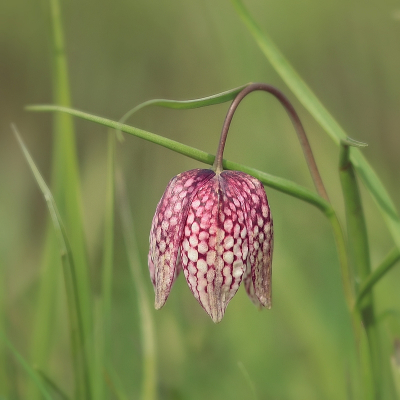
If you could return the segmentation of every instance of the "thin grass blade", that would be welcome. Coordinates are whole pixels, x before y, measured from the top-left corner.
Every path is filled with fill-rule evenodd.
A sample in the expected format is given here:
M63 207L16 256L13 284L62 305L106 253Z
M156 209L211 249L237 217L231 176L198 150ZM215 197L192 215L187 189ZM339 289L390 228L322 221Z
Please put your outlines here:
M141 265L137 243L135 234L133 221L126 192L125 183L121 173L117 173L116 183L119 206L124 239L126 246L133 284L134 284L138 299L138 305L141 319L140 324L142 337L143 367L142 392L142 400L157 400L156 346L155 342L154 323L152 318L151 309L147 294L145 289L145 285L140 266Z
M70 235L78 279L78 288L82 306L84 333L87 337L91 331L91 293L89 279L89 271L87 259L82 212L80 181L78 170L78 161L74 126L72 118L67 115L59 115L54 117L54 140L52 178L52 183L55 197L61 213L65 217L66 227ZM53 74L53 97L55 103L64 106L71 107L71 100L67 59L62 21L61 5L59 0L49 0L52 29L53 50L52 54Z
M64 217L71 236L71 245L74 253L77 270L81 301L84 311L85 336L91 331L90 320L90 294L88 276L88 270L80 200L81 198L74 128L72 118L67 115L54 116L53 133L52 168L51 184L53 193L61 213ZM40 283L31 348L31 358L33 362L43 368L46 366L51 349L49 345L56 312L56 297L59 290L59 276L61 269L59 251L51 221L48 221L40 275ZM48 4L50 12L50 24L49 35L52 41L52 75L53 101L57 104L65 106L71 106L71 100L69 85L68 69L61 15L61 9L59 0L49 0ZM31 385L28 393L30 400L37 400L41 398L35 387Z
M104 303L104 314L107 326L111 315L112 274L113 266L114 244L114 179L115 173L114 169L115 153L115 133L111 130L108 134L107 161L106 193L105 219L104 228L103 260L102 279L102 295Z
M71 346L74 369L76 389L76 397L79 399L91 400L91 394L89 374L82 317L82 313L77 282L77 276L70 245L55 202L52 194L41 175L22 140L15 126L13 126L13 130L31 170L46 201L55 230L56 235L58 240L63 268L70 323Z
M337 145L339 145L341 139L346 139L347 135L339 124L322 104L317 97L295 70L268 35L262 30L244 6L241 0L231 0L232 4L266 57L277 72L299 100ZM400 251L400 220L399 215L387 191L372 168L361 153L359 149L352 148L350 157L360 177L380 209L386 223L396 245Z
M369 293L376 283L392 269L400 259L400 251L395 246L388 254L378 267L364 280L360 286L359 291L357 296L356 305L359 306L365 295Z
M7 356L6 347L4 341L0 341L0 386L1 390L0 394L5 397L9 397L9 378L7 370ZM5 295L6 291L5 282L4 275L5 277L5 264L0 254L0 332L6 332L6 312Z
M101 400L105 398L105 385L104 374L108 360L111 319L113 268L114 242L114 170L115 148L115 134L113 130L108 133L107 160L106 197L104 228L103 253L101 293L101 298L96 306L95 331L95 356L96 358L93 382L93 392L95 400Z
M5 335L0 331L0 337L9 349L32 380L44 399L49 400L53 400L53 398L48 391L38 375L34 370L24 358L17 350Z
M37 368L35 368L37 373L51 390L56 394L59 399L65 400L69 400L69 398L65 392L45 373L41 370Z

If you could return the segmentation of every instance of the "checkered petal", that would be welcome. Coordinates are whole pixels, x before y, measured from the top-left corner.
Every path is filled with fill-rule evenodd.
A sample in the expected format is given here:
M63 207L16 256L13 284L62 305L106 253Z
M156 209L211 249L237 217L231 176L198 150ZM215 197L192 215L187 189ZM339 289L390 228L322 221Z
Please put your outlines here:
M193 294L215 323L219 322L223 317L228 304L237 291L243 279L246 290L251 299L257 306L271 307L271 267L273 242L272 221L266 195L262 184L256 179L244 173L235 171L224 171L218 174L210 170L201 170L197 169L180 174L171 180L157 207L150 234L150 249L148 259L150 274L156 293L155 306L158 310L164 305L173 283L181 269Z
M155 290L155 308L158 309L163 306L170 292L173 282L179 271L179 250L190 204L198 189L215 174L212 170L196 169L179 174L170 181L165 192L158 205L153 220L150 235L150 246L148 260L150 274Z
M243 207L235 197L221 174L216 174L209 180L196 192L189 207L181 248L183 271L189 286L195 297L210 316L214 322L218 322L222 319L229 301L233 298L243 278L248 250L248 241L246 224L244 219L245 213Z
M271 307L271 284L273 240L273 224L267 199L263 186L260 181L249 175L236 171L224 171L220 176L224 176L230 187L234 188L238 198L245 210L245 218L249 239L249 252L247 262L247 267L244 278L244 282L247 293L253 302L258 306Z

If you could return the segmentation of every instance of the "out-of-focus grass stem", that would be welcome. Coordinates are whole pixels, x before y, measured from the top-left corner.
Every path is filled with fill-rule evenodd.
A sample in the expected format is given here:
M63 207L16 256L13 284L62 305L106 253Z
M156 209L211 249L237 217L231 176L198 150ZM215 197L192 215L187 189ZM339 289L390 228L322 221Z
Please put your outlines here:
M53 176L53 182L56 200L61 206L61 211L65 218L71 239L71 244L77 266L78 280L78 286L82 303L82 310L85 335L88 335L91 330L90 286L88 275L87 257L86 253L81 204L81 195L76 146L75 132L72 119L66 115L55 116L54 127ZM53 62L53 95L55 103L67 107L71 105L67 59L61 17L61 9L59 0L50 0L50 4L53 40L52 58Z
M7 398L9 394L9 379L7 371L7 353L4 341L0 341L0 388L2 388L1 394ZM6 291L5 284L5 273L4 266L5 264L1 258L0 254L0 332L6 332L6 314L5 295Z
M69 398L63 390L46 374L42 371L36 367L36 371L49 388L51 388L53 392L55 392L60 399L63 400L70 400Z
M89 369L86 349L85 338L78 285L77 280L77 275L72 252L62 220L52 194L41 175L20 136L15 126L13 127L14 132L32 172L46 201L54 227L56 236L58 240L59 249L64 276L64 281L68 306L70 329L71 347L73 363L73 371L75 379L75 398L79 400L89 400L92 398L91 393Z
M356 306L359 307L365 295L369 293L374 286L386 273L390 271L395 264L400 260L400 251L395 247L389 252L385 258L381 263L360 285L357 297Z
M40 394L42 399L49 400L53 400L52 396L49 393L46 388L41 381L41 380L37 373L17 350L7 337L0 330L0 341L6 344L8 348L32 380L34 384L37 388Z
M72 118L60 115L54 117L53 135L52 168L51 186L61 213L65 218L77 266L78 280L82 308L85 337L91 329L90 312L90 294L87 263L80 200L80 185L78 175L75 135ZM41 272L40 284L33 337L31 345L31 357L33 362L45 370L49 352L51 348L52 326L55 317L54 313L58 288L60 265L60 259L51 220L47 225ZM49 0L52 44L51 54L53 90L53 99L56 104L67 106L71 106L67 62L61 18L61 12L59 0ZM30 399L35 400L39 399L40 395L35 387L31 386L28 391ZM90 350L86 346L85 351Z
M369 277L371 272L369 248L366 226L362 204L354 168L350 159L350 153L351 149L348 143L343 141L340 148L340 157L339 172L345 204L349 247L352 264L352 269L357 292L359 289L359 284ZM371 364L371 371L373 379L373 399L380 399L381 379L380 349L378 332L376 322L374 307L374 300L371 292L364 296L360 309L360 313L362 322L367 334L370 355L362 355L365 362L370 356ZM367 351L364 345L360 352Z
M94 368L93 387L94 399L101 400L105 398L105 382L104 378L108 361L109 348L108 348L111 323L112 293L112 281L114 246L114 174L115 142L115 131L110 131L108 135L107 158L106 197L104 227L103 254L103 258L101 276L101 297L96 308L95 345L96 350L95 355L96 360Z
M108 134L107 161L106 196L105 218L104 231L104 242L102 280L102 294L104 305L104 314L106 317L106 321L110 319L111 309L112 277L114 246L113 247L114 240L114 177L115 173L114 169L115 149L115 132L111 130Z
M156 349L154 327L148 296L145 289L145 285L140 266L141 265L136 238L135 236L133 220L130 209L124 181L121 172L117 171L116 180L116 184L117 194L125 243L131 270L132 280L136 290L139 310L140 314L140 322L142 341L143 372L142 391L142 400L153 400L157 399L157 385L156 362Z

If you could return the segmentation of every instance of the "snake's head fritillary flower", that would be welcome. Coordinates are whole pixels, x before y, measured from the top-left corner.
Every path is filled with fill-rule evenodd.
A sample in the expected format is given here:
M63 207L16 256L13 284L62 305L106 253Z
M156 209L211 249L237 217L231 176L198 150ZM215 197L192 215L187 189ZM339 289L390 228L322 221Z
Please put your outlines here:
M148 260L151 278L155 289L155 309L161 308L166 301L174 281L181 268L193 294L215 323L222 319L229 301L233 298L243 280L247 292L253 302L258 306L271 307L271 267L273 243L273 227L268 202L263 186L259 180L242 172L196 169L179 174L171 180L157 207L152 223L150 238L150 248Z

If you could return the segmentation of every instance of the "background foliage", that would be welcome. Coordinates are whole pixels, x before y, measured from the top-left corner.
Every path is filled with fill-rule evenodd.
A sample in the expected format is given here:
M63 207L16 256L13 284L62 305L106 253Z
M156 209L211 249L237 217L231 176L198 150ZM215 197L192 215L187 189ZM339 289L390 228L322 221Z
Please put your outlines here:
M244 366L260 399L344 399L347 390L353 339L344 299L331 228L319 210L267 188L275 226L272 311L257 312L241 289L229 306L223 321L215 326L194 299L182 276L175 285L165 308L152 314L155 322L160 397L166 399L247 398L252 389L237 362ZM73 107L117 120L132 106L151 98L189 99L209 95L252 81L264 81L280 87L295 104L308 133L329 194L336 209L344 215L337 171L338 150L297 102L267 62L228 1L124 1L89 0L62 2L62 10ZM400 191L398 183L399 159L400 28L400 3L388 0L321 2L317 0L248 1L248 8L335 117L352 137L370 144L363 151L387 187L396 205L400 205ZM52 103L50 15L47 1L2 1L0 5L0 327L26 359L31 360L33 335L38 318L37 305L48 211L9 127L15 121L47 182L51 176L52 116L24 112L25 104ZM233 122L224 157L313 187L290 121L274 99L258 92L244 101ZM153 212L170 178L182 171L203 165L136 138L128 137L117 148L116 161L128 178L128 187L143 273L147 279L148 235ZM136 292L131 280L118 216L116 222L111 340L112 365L130 399L140 394L142 352ZM91 284L97 294L100 288L106 188L107 131L96 124L75 120ZM227 104L195 110L180 111L155 108L143 109L130 120L131 124L215 154ZM72 379L66 306L61 273L53 279L56 287L47 373L67 391ZM378 316L389 309L396 311L382 320L381 331L389 358L394 338L400 337L399 300L400 269L395 268L375 288ZM30 380L15 358L0 343L0 388L16 398L25 398ZM392 248L392 241L374 203L364 195L373 266ZM152 303L153 292L149 279L145 287Z

